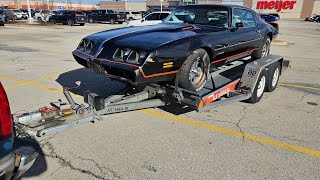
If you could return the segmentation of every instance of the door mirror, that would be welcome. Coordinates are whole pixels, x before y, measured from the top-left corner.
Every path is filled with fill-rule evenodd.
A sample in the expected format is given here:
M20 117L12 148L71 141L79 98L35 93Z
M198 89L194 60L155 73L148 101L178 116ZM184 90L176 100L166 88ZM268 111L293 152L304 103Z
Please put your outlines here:
M239 28L244 27L244 23L242 22L238 22L235 24L236 28Z

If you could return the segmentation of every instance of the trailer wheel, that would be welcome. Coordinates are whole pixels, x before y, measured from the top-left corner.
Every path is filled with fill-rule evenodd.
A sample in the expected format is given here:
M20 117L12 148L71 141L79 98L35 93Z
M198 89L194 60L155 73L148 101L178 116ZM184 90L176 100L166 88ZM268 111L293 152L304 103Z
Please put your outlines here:
M275 64L270 65L269 69L270 69L269 71L267 80L266 85L266 90L267 92L271 92L275 90L278 84L279 79L281 70L280 63L278 62L273 63Z
M260 75L256 84L253 92L252 95L247 101L248 102L253 104L259 102L261 99L264 93L266 85L267 79L267 74L265 70L261 71Z
M181 87L196 92L202 89L202 88L206 82L209 73L210 65L210 60L209 56L205 50L203 49L197 49L190 54L185 61L179 71L176 78L178 78L180 88Z

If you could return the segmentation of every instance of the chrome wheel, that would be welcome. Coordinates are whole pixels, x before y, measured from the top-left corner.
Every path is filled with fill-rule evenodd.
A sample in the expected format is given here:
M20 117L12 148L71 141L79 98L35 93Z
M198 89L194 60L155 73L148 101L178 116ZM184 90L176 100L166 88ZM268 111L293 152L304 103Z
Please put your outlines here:
M259 82L257 89L257 96L258 98L261 97L264 91L266 82L266 77L264 76L262 76Z
M275 87L279 78L279 68L276 68L273 75L272 82L272 87Z
M270 46L271 42L269 38L268 37L262 49L262 50L261 54L262 52L261 57L265 57L265 56L269 55L270 51Z
M196 86L197 85L202 81L205 76L203 60L199 57L198 57L196 61L192 64L189 75L189 80L191 81L192 85Z

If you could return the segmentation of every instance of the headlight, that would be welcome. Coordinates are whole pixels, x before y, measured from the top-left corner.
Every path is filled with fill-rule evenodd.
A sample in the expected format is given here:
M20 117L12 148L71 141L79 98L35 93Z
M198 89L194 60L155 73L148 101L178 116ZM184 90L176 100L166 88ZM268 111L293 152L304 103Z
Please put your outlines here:
M133 64L142 64L144 61L148 53L144 51L138 51L126 48L118 48L115 52L113 56L113 60L116 61L125 62Z
M95 41L85 40L87 39L82 39L77 48L78 49L79 49L85 52L90 53L90 52L94 47L96 42Z

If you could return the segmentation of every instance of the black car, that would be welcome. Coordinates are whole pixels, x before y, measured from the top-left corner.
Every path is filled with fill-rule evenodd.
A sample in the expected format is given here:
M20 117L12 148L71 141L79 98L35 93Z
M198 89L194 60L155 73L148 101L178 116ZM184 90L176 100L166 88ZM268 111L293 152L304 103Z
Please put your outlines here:
M259 14L262 19L266 21L266 22L270 24L278 31L279 31L279 26L277 21L279 20L279 17L273 16L275 15L265 14Z
M315 14L305 19L305 21L316 22L320 22L320 15Z
M4 10L0 8L0 26L4 26L6 20L5 19L5 14Z
M80 43L75 51L73 51L73 55L77 62L99 73L105 74L109 77L127 81L133 84L157 83L162 81L167 82L173 82L177 79L180 87L194 91L199 91L203 86L207 80L208 72L216 70L218 67L238 59L250 56L254 60L269 55L271 41L276 37L277 33L274 27L262 20L256 12L251 9L242 6L230 5L188 5L178 7L160 24L152 26L136 27L130 27L108 30L85 37Z
M10 9L4 9L5 17L5 21L9 21L9 20L13 21L17 20L15 18L14 12Z
M121 13L117 13L112 10L96 10L87 15L89 24L90 23L101 22L109 22L111 24L115 24L117 21L119 25L126 21L126 14Z
M84 26L86 21L86 17L85 13L77 11L57 11L57 13L51 16L49 20L51 22L55 24L58 23L66 24L72 26L75 24L79 24L80 26Z

